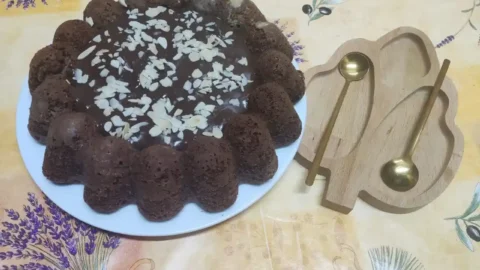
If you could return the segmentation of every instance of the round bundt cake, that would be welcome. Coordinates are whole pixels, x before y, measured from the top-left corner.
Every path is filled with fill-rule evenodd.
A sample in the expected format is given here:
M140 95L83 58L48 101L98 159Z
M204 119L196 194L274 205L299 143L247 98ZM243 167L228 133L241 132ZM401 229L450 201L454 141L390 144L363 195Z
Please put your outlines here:
M83 20L70 20L61 24L55 32L52 43L37 52L30 62L29 83L32 100L28 128L33 138L47 146L42 167L44 175L56 184L82 183L84 187L84 200L94 210L101 213L111 213L128 204L135 203L145 218L154 221L162 221L170 219L179 213L186 201L193 200L207 212L223 211L236 201L239 183L262 184L272 178L277 170L278 159L274 148L292 144L301 135L301 122L293 106L305 93L304 75L292 66L293 51L288 41L275 24L270 24L251 0L94 0L84 9Z

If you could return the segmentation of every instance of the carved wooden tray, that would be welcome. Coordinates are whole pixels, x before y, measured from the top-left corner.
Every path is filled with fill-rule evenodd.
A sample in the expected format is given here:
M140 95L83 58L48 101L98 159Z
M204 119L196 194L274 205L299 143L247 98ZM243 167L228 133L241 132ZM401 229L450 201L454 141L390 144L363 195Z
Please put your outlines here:
M340 47L326 64L314 67L306 72L308 112L304 136L299 151L300 158L309 166L315 155L315 151L345 81L338 71L337 64L346 53L357 51L366 55L371 59L372 68L363 80L351 84L328 146L319 172L325 172L328 182L322 205L347 214L353 209L357 196L379 209L388 212L401 213L414 211L428 204L440 195L453 179L461 161L464 145L463 136L453 121L457 110L457 92L451 79L446 79L423 132L413 158L420 172L419 182L412 190L405 192L397 192L386 186L380 178L380 171L383 164L402 155L418 118L439 71L439 63L434 46L425 34L417 29L402 27L387 34L376 41L357 39L346 42Z

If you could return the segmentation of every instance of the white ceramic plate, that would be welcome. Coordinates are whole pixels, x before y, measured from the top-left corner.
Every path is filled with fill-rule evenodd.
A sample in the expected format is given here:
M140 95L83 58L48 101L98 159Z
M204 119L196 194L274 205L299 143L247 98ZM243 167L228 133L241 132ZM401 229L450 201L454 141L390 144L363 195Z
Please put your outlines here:
M20 152L29 173L39 187L52 201L69 214L82 221L98 228L117 233L136 236L170 236L188 233L204 229L222 222L242 212L264 196L278 182L292 160L299 146L301 138L288 147L275 150L278 156L278 169L274 177L263 185L257 186L244 184L240 184L237 200L231 207L220 213L207 213L194 203L188 203L176 217L166 222L152 222L145 219L139 212L136 205L129 205L112 214L99 214L92 210L83 200L83 185L57 186L44 177L42 169L45 147L34 140L29 133L27 128L31 98L28 87L27 81L24 82L20 95L16 117L16 134ZM306 118L306 96L296 104L295 108L302 121L302 127L304 127Z

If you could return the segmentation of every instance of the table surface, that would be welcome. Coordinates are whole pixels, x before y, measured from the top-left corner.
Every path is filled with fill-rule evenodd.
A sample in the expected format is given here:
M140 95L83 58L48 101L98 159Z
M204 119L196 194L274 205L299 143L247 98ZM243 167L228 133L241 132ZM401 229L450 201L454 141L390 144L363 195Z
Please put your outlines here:
M156 238L146 239L121 237L97 230L73 219L45 198L28 175L19 153L15 136L15 111L21 85L27 73L30 59L37 50L49 43L57 26L65 20L80 17L87 0L1 0L0 5L0 118L4 123L0 128L0 222L0 269L274 269L399 269L480 269L480 245L466 234L468 224L471 235L475 233L475 226L480 227L480 54L480 3L476 0L383 0L328 0L333 11L330 15L311 20L302 10L303 5L313 5L311 0L256 0L255 2L265 14L279 25L295 47L297 60L303 70L326 62L338 46L350 39L360 37L373 40L400 26L413 26L425 32L438 47L439 59L448 58L453 61L449 74L458 89L459 109L456 120L465 137L465 152L461 166L453 182L443 194L432 203L414 213L398 215L381 212L358 200L350 215L343 215L320 206L319 202L326 183L320 179L307 193L297 193L295 187L304 180L307 171L294 160L282 179L266 197L241 215L211 229L178 238ZM12 1L13 7L6 9Z

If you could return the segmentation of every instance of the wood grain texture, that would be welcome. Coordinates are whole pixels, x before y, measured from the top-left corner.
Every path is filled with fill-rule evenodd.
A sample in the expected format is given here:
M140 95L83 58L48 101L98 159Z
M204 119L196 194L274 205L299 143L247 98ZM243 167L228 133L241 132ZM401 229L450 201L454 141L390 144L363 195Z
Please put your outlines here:
M324 206L343 213L349 213L353 208L358 196L373 206L381 210L394 213L404 213L414 211L428 204L440 195L452 181L461 161L464 145L463 136L454 121L457 110L457 91L452 81L447 78L443 84L439 97L436 101L421 137L413 158L420 172L419 182L413 189L406 192L399 192L392 190L384 184L380 177L381 166L390 160L402 155L440 69L438 59L433 45L425 34L415 28L401 27L387 34L374 42L362 39L351 40L342 45L326 64L314 67L306 71L308 106L306 129L298 154L308 161L312 161L318 144L343 85L344 81L337 69L337 65L345 54L356 51L363 53L370 58L372 67L363 81L352 82L322 162L321 167L328 169L330 174L322 202Z

